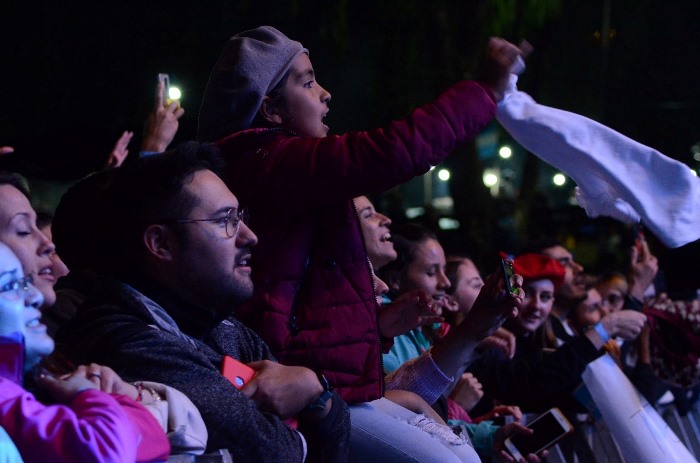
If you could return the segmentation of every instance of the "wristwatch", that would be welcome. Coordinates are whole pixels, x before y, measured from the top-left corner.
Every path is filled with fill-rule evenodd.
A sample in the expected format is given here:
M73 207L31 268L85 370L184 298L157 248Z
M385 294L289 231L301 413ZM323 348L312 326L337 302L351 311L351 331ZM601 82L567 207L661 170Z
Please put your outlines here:
M332 392L333 388L323 374L319 371L314 371L320 383L323 388L323 393L316 400L309 404L306 408L311 411L321 411L325 410L327 402L332 396Z

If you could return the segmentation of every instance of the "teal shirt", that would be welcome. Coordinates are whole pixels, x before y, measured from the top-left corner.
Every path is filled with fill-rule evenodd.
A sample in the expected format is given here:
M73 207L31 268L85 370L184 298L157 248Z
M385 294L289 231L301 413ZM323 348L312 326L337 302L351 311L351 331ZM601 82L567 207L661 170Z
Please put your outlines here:
M383 361L385 374L388 374L398 369L405 362L416 358L431 347L430 343L425 337L420 328L415 328L407 333L394 338L394 343L390 351L383 355Z
M383 355L383 361L385 374L388 374L396 370L405 362L416 358L431 347L430 343L423 334L421 328L415 328L407 333L394 338L394 343L390 351ZM459 420L449 420L448 425L451 427L462 426L471 440L475 450L481 455L489 456L493 456L493 446L496 432L500 427L493 425L491 421L485 421L478 424L469 423Z
M501 426L494 425L492 421L486 420L477 424L467 423L461 420L448 420L448 425L453 428L457 427L461 427L465 430L471 441L475 450L481 456L493 457L493 447L495 443L496 433Z

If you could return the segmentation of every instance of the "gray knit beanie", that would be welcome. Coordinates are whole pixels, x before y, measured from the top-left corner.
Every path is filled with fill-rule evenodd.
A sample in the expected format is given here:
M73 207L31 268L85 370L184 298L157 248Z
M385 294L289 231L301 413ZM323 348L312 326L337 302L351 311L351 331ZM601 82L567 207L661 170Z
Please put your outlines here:
M203 142L213 142L238 131L250 128L264 98L281 80L299 55L309 52L299 42L291 40L278 30L270 26L263 26L240 33L230 39L211 72L200 109L197 139Z

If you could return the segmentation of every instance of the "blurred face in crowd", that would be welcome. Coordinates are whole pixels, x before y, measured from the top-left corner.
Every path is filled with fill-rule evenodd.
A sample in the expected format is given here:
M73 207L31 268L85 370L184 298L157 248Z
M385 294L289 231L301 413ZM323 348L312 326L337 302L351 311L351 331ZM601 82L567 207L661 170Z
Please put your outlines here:
M460 312L466 315L471 309L481 289L484 285L484 282L480 275L478 270L471 259L463 258L456 271L456 280L453 288L452 295L458 304Z
M201 170L194 173L191 181L184 186L185 190L194 200L194 206L185 219L190 220L213 219L219 220L193 222L184 224L177 224L182 234L174 253L172 264L177 273L175 287L183 298L199 305L211 307L221 317L227 317L236 306L250 298L253 291L250 262L250 248L258 242L256 236L242 220L234 227L227 221L227 210L233 209L232 217L236 217L240 206L237 199L218 176L209 170Z
M623 309L628 286L626 281L622 276L614 275L609 278L603 280L596 284L596 289L600 294L602 300L601 302L606 308L608 312L615 312Z
M594 288L588 290L586 299L577 305L573 312L573 316L572 318L575 329L581 332L589 327L594 325L601 320L601 318L610 313L608 309L602 302L601 294Z
M527 333L535 331L547 318L552 309L554 301L554 285L552 281L547 279L524 281L523 285L524 295L522 302L518 307L518 314L511 324L514 330L520 333Z
M565 278L563 283L556 293L558 297L569 299L585 298L586 291L583 269L581 265L574 261L572 254L562 246L554 246L541 250L543 254L558 261L566 269Z
M69 270L65 264L58 255L55 251L50 254L50 258L52 263L52 267L51 271L55 278L57 279L68 274ZM49 241L52 241L52 233L50 224L39 229L46 236Z
M55 246L36 226L36 214L26 196L12 185L5 184L0 186L0 241L4 242L16 255L28 275L33 278L34 284L44 297L45 306L51 306L55 303L56 297L53 287L57 279L53 272L54 265L50 257L55 251Z
M418 289L427 292L438 304L443 310L449 310L450 301L447 297L446 291L450 286L450 282L445 274L446 260L442 246L435 239L429 238L416 244L413 251L413 258L406 266L393 289L399 293L403 293Z
M375 268L378 269L397 258L397 254L394 248L389 227L392 221L386 216L377 212L368 198L363 195L354 199L355 206L359 214L361 227L370 261Z
M0 334L20 333L24 337L25 351L25 370L29 369L38 363L42 357L50 354L54 348L54 342L47 334L46 326L40 323L41 313L39 309L43 303L43 295L25 277L21 264L17 258L8 247L0 243Z

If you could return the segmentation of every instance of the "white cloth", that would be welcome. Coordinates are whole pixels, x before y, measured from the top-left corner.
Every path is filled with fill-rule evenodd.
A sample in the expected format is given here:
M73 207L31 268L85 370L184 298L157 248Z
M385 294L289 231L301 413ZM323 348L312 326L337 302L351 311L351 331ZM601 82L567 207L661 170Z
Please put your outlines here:
M188 454L201 455L206 450L208 435L206 426L196 406L182 393L176 389L157 382L142 381L142 386L146 388L152 388L160 395L161 400L145 405L161 426L169 439L172 454Z
M625 461L639 463L673 462L678 463L697 463L697 461L655 410L636 390L611 357L607 354L588 365L582 376L583 380L625 459Z
M516 89L517 76L512 75L510 87L498 108L497 119L516 141L544 161L561 170L577 184L577 200L589 217L606 216L628 223L635 223L640 221L668 247L678 247L700 238L700 179L692 174L690 168L597 122L576 114L538 104L527 94Z
M0 463L24 463L16 447L4 428L0 427Z

